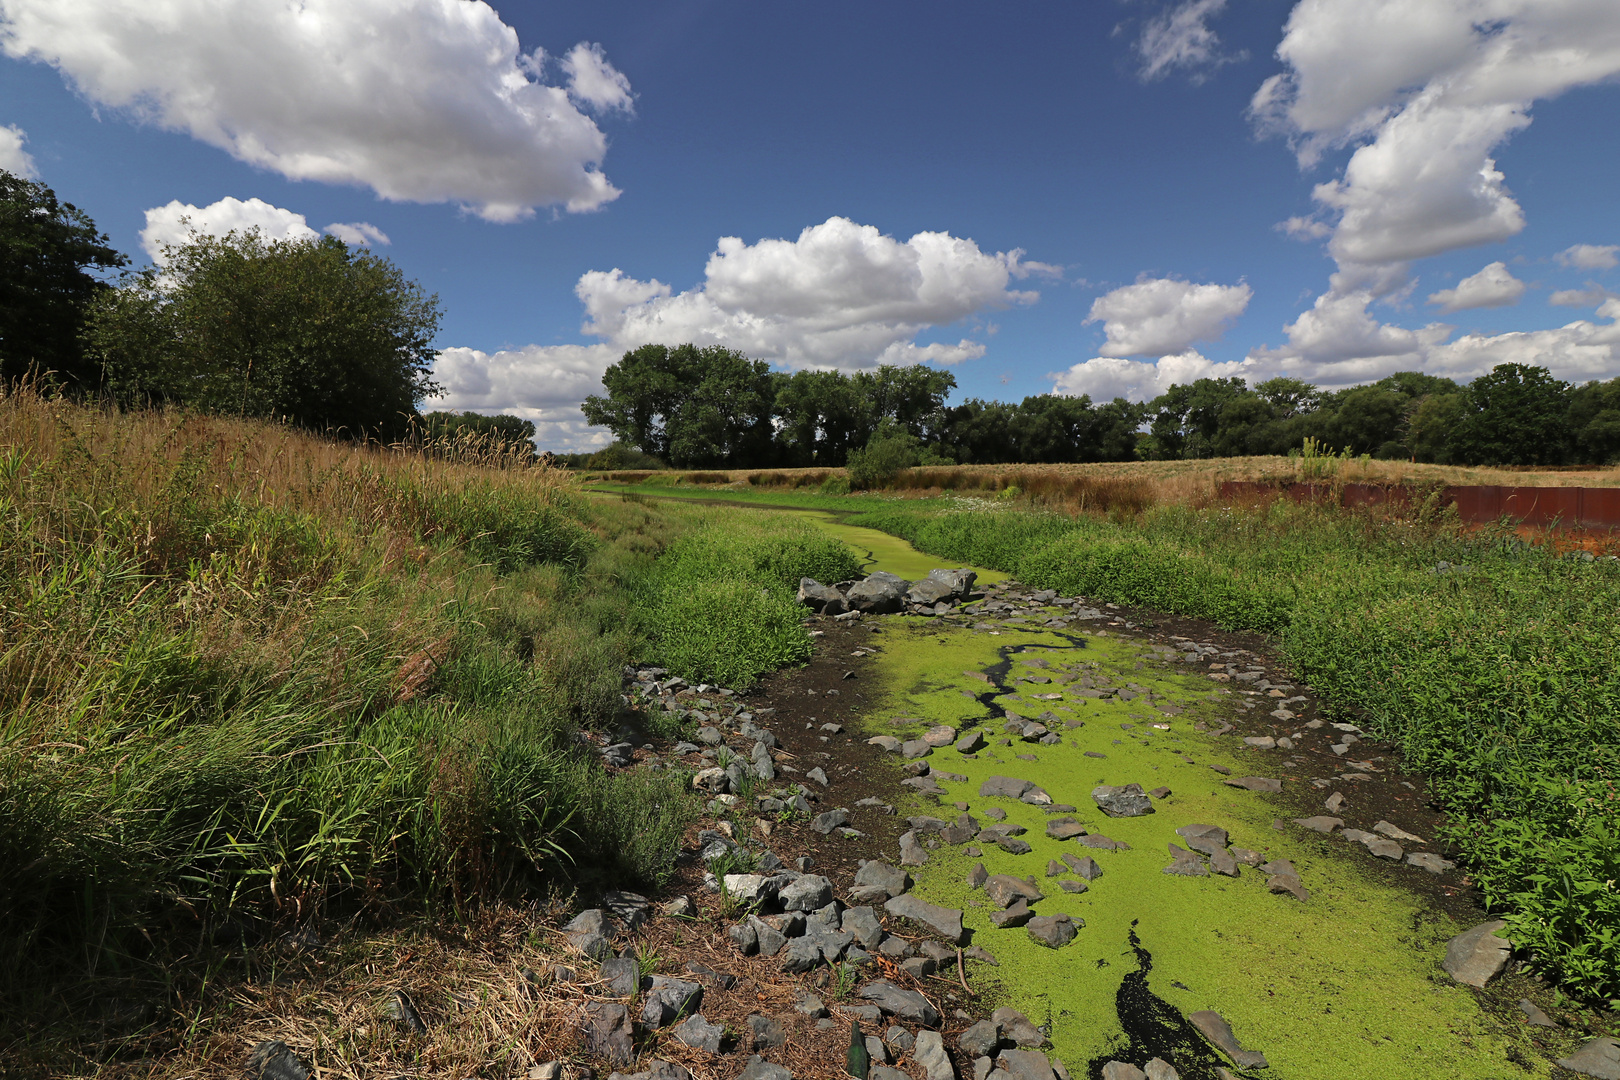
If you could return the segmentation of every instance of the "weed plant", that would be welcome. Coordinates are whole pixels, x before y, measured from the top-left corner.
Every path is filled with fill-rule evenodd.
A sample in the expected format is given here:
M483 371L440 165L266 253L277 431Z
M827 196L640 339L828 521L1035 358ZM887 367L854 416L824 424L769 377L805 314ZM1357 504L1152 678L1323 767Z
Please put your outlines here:
M1211 620L1224 627L1273 633L1300 676L1363 725L1400 746L1410 767L1429 774L1431 790L1452 817L1451 833L1489 906L1506 917L1512 939L1569 992L1597 1001L1620 998L1620 732L1620 563L1560 554L1552 544L1528 545L1505 530L1466 533L1429 507L1404 520L1301 506L1282 500L1244 508L1161 506L1120 522L1019 510L933 514L887 508L850 519L906 538L922 551L1011 573L1028 585Z

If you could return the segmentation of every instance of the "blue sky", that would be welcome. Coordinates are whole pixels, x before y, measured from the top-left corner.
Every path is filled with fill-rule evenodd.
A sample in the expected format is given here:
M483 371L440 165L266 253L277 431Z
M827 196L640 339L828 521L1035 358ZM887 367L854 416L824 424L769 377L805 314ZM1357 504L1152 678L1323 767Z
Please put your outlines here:
M923 361L950 367L964 396L1015 398L1048 391L1142 398L1201 375L1295 375L1332 386L1417 368L1466 379L1503 361L1541 363L1571 381L1620 376L1619 171L1620 7L1611 0L1108 0L1015 5L695 2L489 5L463 0L0 0L0 165L32 172L85 210L136 260L185 231L259 225L280 236L334 230L389 257L444 301L439 405L534 418L548 448L585 448L606 438L584 426L576 405L623 350L653 339L725 344L787 368Z

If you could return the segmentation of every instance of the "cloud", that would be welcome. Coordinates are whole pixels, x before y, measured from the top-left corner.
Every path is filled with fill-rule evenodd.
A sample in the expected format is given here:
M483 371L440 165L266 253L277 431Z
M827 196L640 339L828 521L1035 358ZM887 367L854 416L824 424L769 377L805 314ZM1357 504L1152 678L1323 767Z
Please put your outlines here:
M1583 269L1611 269L1620 264L1617 254L1620 250L1620 245L1604 245L1576 244L1555 256L1558 262L1567 267Z
M0 126L0 168L24 179L37 179L38 175L33 157L22 148L27 140L26 133L19 127L13 126Z
M1579 290L1561 290L1553 292L1548 298L1548 303L1556 306L1579 307L1597 307L1603 304L1614 295L1595 283L1588 282L1588 288Z
M573 47L561 60L562 69L568 77L568 90L573 98L598 111L633 111L633 97L628 79L607 61L604 50L599 44L581 42Z
M618 360L621 351L605 344L590 345L530 346L490 353L468 348L449 348L439 353L434 369L434 379L443 387L439 396L424 403L423 408L513 414L536 423L538 445L544 450L579 451L607 445L613 437L602 429L585 424L578 405L587 395L604 393L600 378L607 367Z
M627 108L629 85L594 46L575 47L563 61L570 88L547 85L539 76L543 54L523 55L515 31L483 0L243 0L228 4L209 0L3 0L0 4L0 46L11 56L54 65L89 101L221 148L238 159L294 179L366 186L390 201L456 202L489 221L510 222L531 216L536 207L560 204L572 212L598 209L620 193L598 169L606 152L606 136L580 108Z
M1515 278L1502 261L1496 261L1487 265L1475 274L1461 280L1455 288L1438 291L1429 295L1428 303L1441 306L1442 313L1449 313L1466 309L1507 306L1518 303L1526 289L1525 283Z
M380 229L366 222L355 223L333 223L326 226L324 231L353 246L387 245L391 243L389 237Z
M1250 361L1215 362L1190 349L1176 355L1164 356L1155 361L1138 361L1115 357L1097 357L1076 364L1055 377L1053 392L1072 396L1089 395L1093 401L1107 401L1120 396L1132 401L1148 401L1165 392L1171 385L1189 383L1201 378L1246 377L1254 366Z
M1086 323L1103 321L1106 341L1099 351L1103 357L1180 354L1196 341L1219 339L1229 321L1244 313L1253 291L1246 283L1233 286L1194 283L1173 279L1143 279L1132 285L1113 290L1093 302Z
M1187 0L1178 6L1161 13L1147 22L1137 43L1137 50L1142 62L1140 76L1145 82L1164 77L1177 68L1190 69L1194 82L1201 82L1207 75L1206 70L1243 58L1242 54L1232 56L1220 54L1220 40L1207 22L1226 8L1226 0Z
M796 240L764 239L750 246L738 237L722 237L706 265L702 284L677 294L663 282L630 278L619 269L587 272L575 288L588 316L583 331L625 349L648 343L720 345L791 368L817 367L850 369L930 361L949 364L982 356L985 346L971 339L918 345L915 339L929 328L953 323L988 310L1036 301L1038 293L1008 288L1012 280L1052 269L1022 260L1022 250L986 254L971 240L940 232L921 232L903 242L839 216L803 230Z
M164 206L148 209L145 214L146 225L139 234L142 246L154 263L164 265L164 246L180 246L187 242L192 234L223 236L232 231L245 232L257 228L267 240L314 239L320 235L309 226L304 215L272 205L257 198L243 201L229 196L203 208L173 200Z
M1261 130L1288 136L1303 167L1313 166L1331 148L1356 146L1341 177L1316 186L1315 197L1336 221L1329 251L1339 260L1370 263L1403 261L1510 237L1524 228L1524 215L1492 158L1495 148L1529 124L1532 103L1620 75L1620 8L1600 0L1303 0L1293 9L1277 52L1288 70L1265 81L1251 101L1251 113Z

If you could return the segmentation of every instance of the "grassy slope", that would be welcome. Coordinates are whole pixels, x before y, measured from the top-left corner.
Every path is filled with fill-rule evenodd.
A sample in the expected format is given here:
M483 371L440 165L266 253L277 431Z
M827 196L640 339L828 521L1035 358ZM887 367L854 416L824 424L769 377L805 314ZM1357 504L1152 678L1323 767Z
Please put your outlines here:
M844 578L857 569L852 553L805 522L716 509L587 501L558 470L493 468L335 445L272 426L173 414L110 415L22 394L0 399L0 859L0 949L9 959L75 956L104 969L155 931L240 915L297 919L327 908L451 907L568 877L653 884L665 873L692 806L681 775L611 777L574 748L576 727L617 730L623 664L657 659L689 678L738 684L809 653L791 591L801 574Z

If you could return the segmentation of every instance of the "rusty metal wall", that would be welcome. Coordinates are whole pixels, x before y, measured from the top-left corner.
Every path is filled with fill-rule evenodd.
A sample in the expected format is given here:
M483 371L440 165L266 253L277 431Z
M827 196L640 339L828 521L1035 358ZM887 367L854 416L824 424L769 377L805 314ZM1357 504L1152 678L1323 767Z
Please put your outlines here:
M1441 498L1455 505L1462 520L1472 523L1488 523L1507 518L1525 526L1566 529L1605 530L1620 529L1620 488L1537 487L1481 486L1445 486ZM1220 483L1218 493L1221 498L1283 494L1298 502L1331 498L1334 490L1330 485L1300 483L1279 485L1250 481L1229 481ZM1348 483L1340 488L1339 503L1346 508L1409 502L1412 496L1408 488Z

